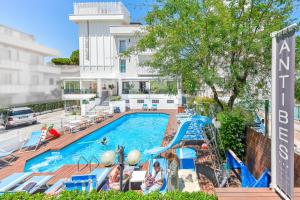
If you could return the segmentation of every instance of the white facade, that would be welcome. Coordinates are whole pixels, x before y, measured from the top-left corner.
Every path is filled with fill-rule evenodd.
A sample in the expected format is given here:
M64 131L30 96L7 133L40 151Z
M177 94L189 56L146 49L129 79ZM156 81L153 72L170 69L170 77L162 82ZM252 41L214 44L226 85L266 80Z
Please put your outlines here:
M24 33L2 25L0 25L0 107L4 107L32 103L42 102L61 99L61 95L59 82L61 73L60 68L51 66L45 64L45 57L50 57L59 55L58 51L36 43L34 36Z
M66 100L75 99L87 100L87 93L93 97L98 96L104 100L107 96L118 95L126 102L126 105L132 109L142 108L142 102L150 104L157 102L158 108L165 109L173 109L178 107L178 95L166 95L166 91L161 92L159 89L153 90L151 84L159 78L159 74L147 67L140 66L142 63L151 58L151 52L145 52L138 55L132 55L129 57L122 56L122 52L136 44L139 38L136 32L141 32L143 25L130 23L130 14L124 5L120 2L103 2L99 3L74 3L74 13L68 18L78 25L80 58L80 76L77 78L69 77L65 77L65 94L62 98ZM160 77L160 80L164 79L166 86L170 85L173 81Z

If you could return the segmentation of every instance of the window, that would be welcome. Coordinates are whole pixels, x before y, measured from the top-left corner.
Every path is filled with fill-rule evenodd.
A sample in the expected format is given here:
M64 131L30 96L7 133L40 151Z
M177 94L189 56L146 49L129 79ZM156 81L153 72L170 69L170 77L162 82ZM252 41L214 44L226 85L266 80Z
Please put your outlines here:
M122 53L126 51L126 40L119 40L119 53Z
M144 103L144 100L137 100L137 103L140 104Z
M174 100L167 100L167 104L174 104Z
M159 103L159 100L152 100L152 103L155 104Z
M120 62L120 67L119 65L120 71L120 73L126 73L126 60L125 59L121 59Z
M129 100L125 100L125 104L126 102L127 104L131 102Z
M49 85L54 85L54 80L55 79L51 78L49 80Z

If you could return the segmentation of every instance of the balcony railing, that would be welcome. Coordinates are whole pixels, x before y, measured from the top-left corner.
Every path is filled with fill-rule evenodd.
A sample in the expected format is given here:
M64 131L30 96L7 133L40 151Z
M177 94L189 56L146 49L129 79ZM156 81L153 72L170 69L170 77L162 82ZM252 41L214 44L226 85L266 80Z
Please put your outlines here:
M139 66L138 68L137 66L137 74L140 75L159 75L159 71L155 69L148 67L143 67Z
M97 92L97 90L95 89L64 89L64 94L96 94Z
M129 17L129 13L126 7L120 2L92 2L90 3L74 3L74 15L108 15L115 14L124 15L128 15Z

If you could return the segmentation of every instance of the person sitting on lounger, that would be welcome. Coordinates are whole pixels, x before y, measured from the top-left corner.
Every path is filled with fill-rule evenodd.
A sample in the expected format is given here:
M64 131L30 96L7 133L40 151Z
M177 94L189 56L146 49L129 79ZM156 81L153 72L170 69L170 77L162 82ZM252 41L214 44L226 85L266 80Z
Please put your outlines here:
M115 190L120 190L120 173L121 168L119 164L111 173L111 175L109 177L109 184L108 184L110 189ZM124 171L123 172L123 187L125 184L129 179L133 170L132 168L132 171L128 168L125 167Z
M120 181L120 166L118 165L115 170L113 174L110 176L109 181L111 183L115 183Z
M160 163L156 161L153 165L154 170L154 174L151 175L150 172L146 177L146 178L144 182L141 186L141 188L144 193L144 194L160 190L163 184L163 174L162 170L160 166Z

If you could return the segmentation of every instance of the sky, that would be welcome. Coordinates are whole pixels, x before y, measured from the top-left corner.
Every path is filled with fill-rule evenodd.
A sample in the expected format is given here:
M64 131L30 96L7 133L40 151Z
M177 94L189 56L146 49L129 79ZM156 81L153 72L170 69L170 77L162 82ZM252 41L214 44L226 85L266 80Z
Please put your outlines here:
M34 35L38 43L42 44L48 47L56 49L60 51L62 57L69 57L72 51L78 49L78 31L77 26L73 22L69 21L68 17L73 11L73 2L87 2L98 1L96 0L1 0L0 13L0 24L14 28L20 31ZM151 6L154 0L122 0L122 1L128 9L131 14L131 21L139 22L143 22L143 19L151 8ZM300 22L300 7L294 12L293 17L298 19ZM114 1L116 0L109 0Z
M0 0L1 4L0 9L0 24L4 25L35 36L37 42L51 48L58 49L62 57L69 57L73 50L78 49L78 31L77 26L73 22L69 21L68 16L73 13L73 2L98 2L95 0ZM123 2L131 14L131 21L135 21L142 22L146 14L151 8L152 3L155 0L123 0ZM100 1L104 0L97 0ZM114 1L116 0L109 0Z

